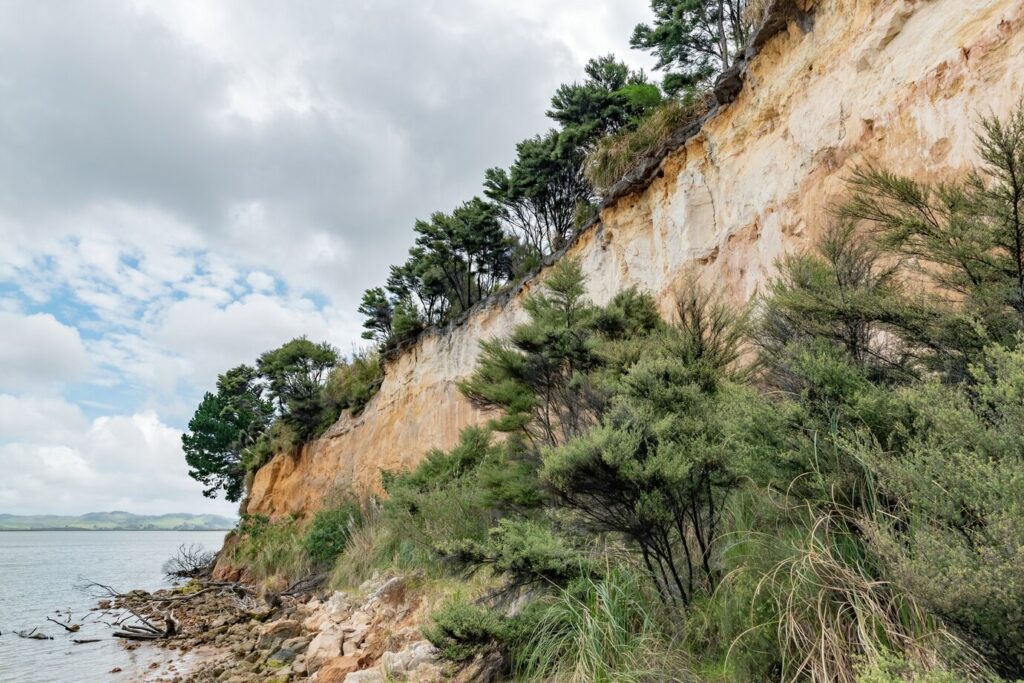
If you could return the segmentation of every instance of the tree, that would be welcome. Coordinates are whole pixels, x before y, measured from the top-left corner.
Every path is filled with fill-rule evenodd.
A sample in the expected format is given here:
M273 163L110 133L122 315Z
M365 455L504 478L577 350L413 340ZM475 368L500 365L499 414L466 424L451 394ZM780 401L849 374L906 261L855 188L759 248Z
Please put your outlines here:
M523 305L531 319L516 328L510 338L489 340L481 343L482 355L473 374L459 389L477 406L502 413L493 423L495 430L522 434L535 448L560 445L585 432L597 422L606 405L607 397L598 377L599 372L632 360L628 353L615 354L615 345L627 338L648 335L661 326L653 300L632 290L619 293L603 311L585 299L584 278L578 261L567 259L557 264L544 282L544 291L527 297Z
M517 156L510 169L491 168L485 173L485 193L502 207L502 218L529 249L535 262L565 246L592 204L595 194L583 174L584 157L600 137L632 125L661 101L658 87L648 83L642 72L634 72L612 55L589 60L585 68L587 79L581 83L564 84L556 91L547 115L562 127L520 142L517 146Z
M182 443L190 476L205 485L204 496L215 497L221 489L229 501L239 501L243 491L245 469L242 461L243 451L254 444L267 428L274 412L271 403L263 398L263 386L255 369L243 364L217 377L217 394L206 393L188 425L188 431L182 435Z
M736 54L746 45L750 35L750 27L745 17L748 0L651 0L651 8L654 14L654 23L637 25L631 38L631 47L651 52L657 59L656 69L669 71L662 87L673 95L686 87L705 82L731 65Z
M292 340L275 350L262 354L257 361L257 368L267 383L269 394L276 403L281 419L295 430L297 438L302 442L312 438L334 418L323 399L323 388L329 373L338 364L338 352L327 342L316 344L303 337Z
M364 330L362 338L376 341L382 346L387 345L393 338L393 325L394 304L383 288L378 287L367 290L364 294L358 312L365 317L363 324Z
M1024 103L1020 104L1005 123L996 118L983 118L977 146L984 165L961 182L944 184L921 183L884 170L862 169L852 178L853 197L842 211L848 218L866 223L881 247L906 257L945 300L938 302L931 324L916 331L911 340L929 349L931 363L953 381L969 379L968 367L991 340L1010 346L1024 326Z
M562 134L552 130L545 134L518 143L516 160L508 171L498 168L489 169L485 175L485 194L501 207L501 217L528 249L538 263L543 256L556 252L569 242L576 227L577 214L580 207L590 205L592 190L582 174L584 155L575 145L562 145Z
M488 294L511 275L511 245L500 224L498 206L475 197L457 208L450 215L439 212L432 215L429 221L417 221L415 230L418 235L416 242L419 251L412 253L411 270L419 276L421 283L427 284L425 273L438 273L437 281L442 282L447 300L446 310L464 311Z
M610 54L589 60L585 68L587 78L583 83L562 84L553 97L547 115L562 126L562 145L572 145L585 151L592 148L597 139L634 124L662 100L658 87L648 82L643 72L631 71L626 64Z
M725 501L751 463L767 460L782 446L783 423L773 407L731 381L742 340L738 319L722 304L708 303L700 293L681 299L678 326L647 339L642 356L615 382L614 399L599 426L578 438L544 453L541 478L553 488L561 503L577 512L594 531L619 533L637 548L650 575L666 600L690 604L699 590L712 590L720 575L714 559Z

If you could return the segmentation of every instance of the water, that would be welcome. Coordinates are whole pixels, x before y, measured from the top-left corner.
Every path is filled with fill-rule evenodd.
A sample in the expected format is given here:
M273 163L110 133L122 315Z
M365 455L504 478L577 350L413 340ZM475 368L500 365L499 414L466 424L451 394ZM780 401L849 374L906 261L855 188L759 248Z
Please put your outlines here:
M151 591L168 585L162 574L162 564L183 544L198 544L209 550L219 549L225 532L197 531L43 531L39 532L0 532L0 683L49 683L53 681L105 681L117 683L137 680L153 661L165 662L169 655L155 647L145 645L134 651L126 651L107 626L93 622L93 614L78 633L68 634L61 627L46 620L47 615L56 618L54 610L71 611L73 623L81 623L97 600L75 587L87 579L110 585L121 591L140 588ZM54 637L49 641L21 639L13 631L34 628ZM72 638L102 638L101 642L77 645L70 642ZM121 674L108 673L115 667L123 669Z

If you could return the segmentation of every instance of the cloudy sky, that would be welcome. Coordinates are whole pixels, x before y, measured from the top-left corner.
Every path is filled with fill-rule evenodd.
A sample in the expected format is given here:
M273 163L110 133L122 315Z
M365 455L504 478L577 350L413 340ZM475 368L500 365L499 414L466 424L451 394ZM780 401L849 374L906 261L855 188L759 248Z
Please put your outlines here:
M627 50L631 27L647 17L647 0L99 0L56 2L0 0L0 512L20 514L124 509L140 513L203 511L231 513L235 505L204 499L187 474L178 439L198 399L220 372L300 334L330 341L346 352L359 342L358 299L365 288L381 283L390 264L404 258L414 220L478 194L484 168L510 162L515 142L548 127L543 112L557 84L580 79L586 58L612 50L638 68L651 66L647 57Z

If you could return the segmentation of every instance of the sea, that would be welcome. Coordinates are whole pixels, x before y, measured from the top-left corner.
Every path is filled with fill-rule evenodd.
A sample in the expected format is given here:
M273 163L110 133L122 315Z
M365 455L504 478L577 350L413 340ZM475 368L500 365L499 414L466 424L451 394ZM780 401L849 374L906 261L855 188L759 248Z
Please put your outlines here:
M209 550L219 550L226 534L220 531L22 531L0 532L0 683L34 683L107 681L113 683L147 680L160 671L175 670L175 654L147 644L129 651L92 609L98 600L81 586L91 581L106 584L124 592L139 588L151 591L171 585L163 576L162 565L183 545L197 545ZM54 638L50 640L32 640L19 637L16 632L34 629ZM69 633L46 617L65 622L70 614L70 623L81 624L79 632ZM99 639L96 643L74 644L72 639Z

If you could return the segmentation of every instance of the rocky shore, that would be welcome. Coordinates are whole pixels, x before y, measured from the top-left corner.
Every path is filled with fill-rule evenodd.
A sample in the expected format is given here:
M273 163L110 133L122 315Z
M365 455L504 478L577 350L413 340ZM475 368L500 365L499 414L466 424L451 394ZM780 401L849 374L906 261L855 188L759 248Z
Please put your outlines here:
M446 668L433 645L424 639L420 629L428 610L427 599L413 588L413 582L403 577L376 577L352 592L312 591L295 595L267 595L242 599L230 591L204 590L198 582L152 594L136 592L120 597L113 606L133 610L145 618L164 619L169 615L176 623L176 635L148 642L144 647L161 647L176 654L168 665L154 668L141 679L153 683L180 683L186 681L231 683L309 681L321 683L371 683L397 681L485 680L489 662L479 661L458 672ZM134 641L125 647L140 647Z

